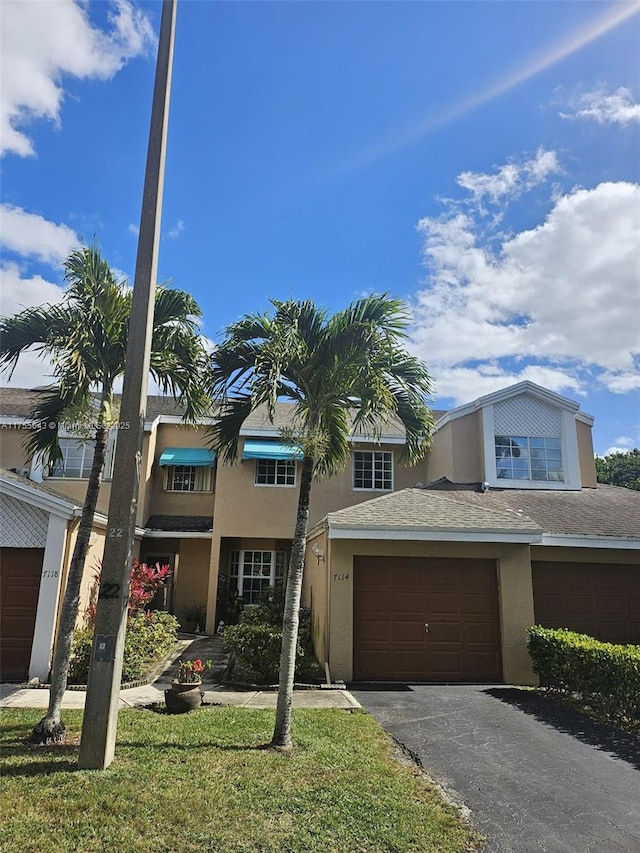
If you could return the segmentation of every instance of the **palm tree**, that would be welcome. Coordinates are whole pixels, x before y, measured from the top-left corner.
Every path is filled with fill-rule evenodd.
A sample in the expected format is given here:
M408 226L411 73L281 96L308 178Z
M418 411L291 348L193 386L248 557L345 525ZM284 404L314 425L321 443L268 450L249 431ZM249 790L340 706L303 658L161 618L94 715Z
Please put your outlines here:
M350 457L349 428L379 437L382 425L391 415L401 419L407 436L403 459L411 465L424 456L428 448L433 422L426 400L432 389L428 369L401 346L408 320L401 301L376 294L359 300L331 317L311 301L273 301L274 315L248 315L227 328L225 339L212 356L211 395L220 408L214 425L210 428L211 442L226 462L237 459L239 431L248 414L258 406L264 405L273 424L276 399L287 398L294 402L292 426L282 434L288 442L298 444L303 453L299 500L286 591L276 719L271 746L285 750L291 749L291 712L296 647L311 485L314 478L331 476L344 467Z
M132 292L124 282L118 282L96 244L73 251L63 265L68 286L61 303L28 309L14 316L0 320L0 370L11 374L23 352L34 349L51 360L55 383L41 395L32 412L33 419L44 427L32 432L27 443L29 452L41 455L50 466L60 459L59 427L90 416L95 443L92 464L80 523L68 575L52 666L50 696L47 714L34 728L32 738L35 742L50 743L63 739L65 728L60 717L62 700L66 687L72 639L78 612L80 587L100 486L110 425L114 417L114 384L124 373ZM209 401L200 382L207 366L207 354L198 332L197 321L202 312L194 299L183 291L159 287L156 292L152 337L151 374L162 391L183 400L186 418L192 420L206 410Z

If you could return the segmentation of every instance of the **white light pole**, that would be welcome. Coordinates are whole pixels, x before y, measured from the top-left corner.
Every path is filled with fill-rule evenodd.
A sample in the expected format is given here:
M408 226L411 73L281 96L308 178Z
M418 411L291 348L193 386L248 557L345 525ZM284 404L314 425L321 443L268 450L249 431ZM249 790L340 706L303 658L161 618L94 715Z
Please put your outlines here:
M131 563L137 508L156 284L169 103L175 27L176 0L163 0L162 15L157 60L131 313L129 328L120 416L121 422L117 441L95 627L78 764L83 769L106 769L114 757Z

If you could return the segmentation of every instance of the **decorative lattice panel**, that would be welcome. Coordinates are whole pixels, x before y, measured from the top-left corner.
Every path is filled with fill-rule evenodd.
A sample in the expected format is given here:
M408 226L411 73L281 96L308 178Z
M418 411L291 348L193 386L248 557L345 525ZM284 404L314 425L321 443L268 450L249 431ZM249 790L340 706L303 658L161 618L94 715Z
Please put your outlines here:
M43 510L6 495L0 495L0 547L45 547L48 527L48 514Z
M495 435L523 435L533 437L545 437L560 438L562 434L560 409L550 405L528 394L525 394L494 404L494 413Z

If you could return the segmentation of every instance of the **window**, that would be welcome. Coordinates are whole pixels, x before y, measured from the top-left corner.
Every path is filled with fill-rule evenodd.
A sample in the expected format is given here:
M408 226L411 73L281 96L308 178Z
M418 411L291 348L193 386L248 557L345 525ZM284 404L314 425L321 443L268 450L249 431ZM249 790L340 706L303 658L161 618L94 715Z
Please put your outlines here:
M382 490L393 490L393 456L391 452L379 451L354 451L353 489Z
M294 461L284 460L262 459L256 459L255 478L255 485L295 486L295 482L296 466Z
M92 468L95 445L95 440L89 440L67 437L63 437L58 440L63 457L52 466L49 476L53 478L67 478L88 479ZM115 446L115 432L108 435L103 474L103 479L110 479L112 475Z
M551 482L564 482L561 442L560 438L545 438L521 436L504 436L500 435L495 437L495 453L497 478Z
M238 592L243 598L246 604L253 604L257 603L262 593L270 587L274 587L284 581L286 565L286 552L266 551L235 550L231 552L230 565L230 575L232 584L237 585Z
M166 491L179 492L207 492L211 491L211 468L202 466L178 465L176 466L167 466L165 469L165 483L164 487Z

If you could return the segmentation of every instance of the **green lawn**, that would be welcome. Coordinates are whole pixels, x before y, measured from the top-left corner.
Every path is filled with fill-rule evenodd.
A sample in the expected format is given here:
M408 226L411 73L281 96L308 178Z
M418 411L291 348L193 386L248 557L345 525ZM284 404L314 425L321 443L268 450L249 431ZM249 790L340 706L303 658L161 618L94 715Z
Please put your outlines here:
M116 759L106 771L77 770L77 744L33 748L22 741L42 714L36 710L4 709L1 714L0 850L61 853L103 851L158 853L196 851L283 853L364 853L475 850L480 838L413 767L392 759L393 744L371 717L362 712L300 710L294 711L295 750L290 756L259 748L271 738L273 712L218 707L200 709L187 715L170 716L136 708L120 711ZM66 711L63 716L70 737L80 735L81 712Z

